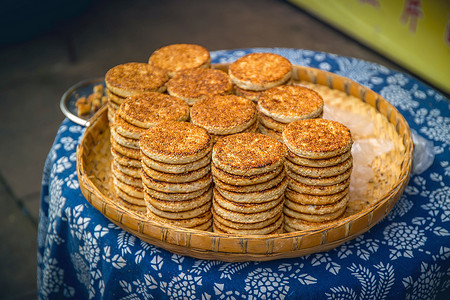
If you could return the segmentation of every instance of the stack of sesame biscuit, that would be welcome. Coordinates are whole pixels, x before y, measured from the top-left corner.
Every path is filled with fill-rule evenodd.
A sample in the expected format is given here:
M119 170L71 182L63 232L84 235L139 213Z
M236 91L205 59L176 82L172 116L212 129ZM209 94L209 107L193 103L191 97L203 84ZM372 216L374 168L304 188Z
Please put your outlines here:
M182 70L198 68L210 68L211 59L209 51L202 46L194 44L170 44L156 50L149 56L149 63L165 70L166 70L169 76L174 77L175 73Z
M288 59L280 55L272 53L252 53L241 57L234 62L230 64L228 73L234 85L235 94L249 99L255 102L257 102L261 92L270 88L289 83L292 76L292 65Z
M210 210L212 201L212 179L210 167L212 144L211 138L205 129L188 122L169 121L149 129L140 136L140 147L142 154L142 167L141 174L144 191L144 199L147 206L147 213L150 218L157 221L183 227L210 231L212 227L212 215Z
M322 117L324 102L321 96L313 90L302 86L294 85L282 85L264 91L259 98L257 105L259 124L259 132L269 135L282 142L282 132L288 123L298 120L307 119L318 118Z
M222 138L214 145L213 149L211 170L213 175L214 186L213 206L212 210L214 221L214 231L222 233L255 234L262 234L281 233L283 229L283 216L284 194L287 184L284 168L284 152L283 145L273 138L259 133L251 133L247 132L227 136Z
M209 95L224 95L232 93L232 83L227 73L217 69L201 68L191 69L181 70L175 73L175 75L168 81L167 91L170 95L175 96L187 102L191 106L196 102Z
M252 101L245 98L234 95L216 95L212 96L209 96L195 103L191 108L191 122L206 129L212 137L214 143L222 137L232 134L244 132L256 132L257 128L257 117L256 106Z
M153 92L134 95L129 97L120 105L114 118L114 124L110 127L111 133L111 148L112 158L111 168L113 176L114 187L117 197L136 210L141 211L146 211L140 170L141 168L141 157L139 140L141 135L149 128L166 121L171 120L179 120L184 121L189 118L189 108L185 102L177 98L162 94Z
M284 130L282 136L287 153L285 162L286 170L289 180L288 187L285 193L286 200L284 209L285 217L285 230L289 232L300 230L314 229L336 220L345 213L349 196L349 182L353 164L351 155L352 139L350 131L347 127L338 122L324 119L309 119L291 122Z
M166 71L158 67L145 63L131 62L118 65L108 70L105 76L106 92L108 100L108 117L110 124L114 124L114 119L115 113L126 98L133 95L148 92L164 92L166 89L166 85L169 79L169 77Z

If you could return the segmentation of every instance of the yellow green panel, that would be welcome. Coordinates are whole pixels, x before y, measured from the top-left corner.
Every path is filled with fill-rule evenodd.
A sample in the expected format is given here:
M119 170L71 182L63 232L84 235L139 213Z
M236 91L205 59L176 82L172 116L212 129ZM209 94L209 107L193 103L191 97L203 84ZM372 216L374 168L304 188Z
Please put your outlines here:
M442 0L324 0L317 1L296 0L289 1L357 39L377 51L388 57L446 92L450 94L450 1Z

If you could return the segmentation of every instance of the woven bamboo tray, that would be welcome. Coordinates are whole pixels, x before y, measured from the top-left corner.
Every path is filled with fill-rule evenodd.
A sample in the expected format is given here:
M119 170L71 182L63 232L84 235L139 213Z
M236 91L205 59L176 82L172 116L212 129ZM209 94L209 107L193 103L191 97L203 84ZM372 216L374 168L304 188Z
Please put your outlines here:
M92 119L77 150L77 172L82 192L88 201L106 217L125 230L147 242L172 252L197 258L219 260L234 262L241 261L265 261L283 258L291 258L329 250L364 233L388 214L405 189L409 179L412 165L413 145L410 129L402 115L390 104L377 93L347 78L317 69L306 67L294 66L294 82L315 88L324 98L325 106L348 111L360 115L372 124L374 129L372 136L358 137L353 138L379 138L392 142L392 149L374 159L371 164L374 175L366 184L363 195L350 192L350 201L345 217L325 227L319 229L261 236L255 235L222 234L183 228L150 220L143 214L133 212L115 200L110 171L111 156L110 151L110 136L106 108L101 109ZM226 71L228 64L213 65Z

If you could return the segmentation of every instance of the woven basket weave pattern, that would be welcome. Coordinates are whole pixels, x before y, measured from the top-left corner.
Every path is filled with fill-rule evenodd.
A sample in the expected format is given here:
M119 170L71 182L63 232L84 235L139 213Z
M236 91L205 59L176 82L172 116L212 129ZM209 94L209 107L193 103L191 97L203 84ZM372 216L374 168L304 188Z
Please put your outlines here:
M320 229L262 236L252 235L247 236L206 232L159 223L149 220L142 214L132 211L114 200L114 192L110 169L111 156L110 149L110 135L106 108L101 109L93 118L91 124L87 129L77 153L77 171L81 189L87 200L104 215L123 229L150 243L175 253L192 256L197 258L230 261L268 260L301 256L331 249L365 232L382 219L392 208L407 185L411 170L413 145L409 126L399 112L383 98L374 92L346 78L316 69L304 67L294 66L294 80L298 83L313 87L322 93L326 105L361 114L374 124L373 136L362 136L356 138L379 138L392 141L393 149L372 161L373 179L369 182L364 196L359 195L350 205L345 218L335 222L331 226ZM215 68L226 70L227 65L216 65Z

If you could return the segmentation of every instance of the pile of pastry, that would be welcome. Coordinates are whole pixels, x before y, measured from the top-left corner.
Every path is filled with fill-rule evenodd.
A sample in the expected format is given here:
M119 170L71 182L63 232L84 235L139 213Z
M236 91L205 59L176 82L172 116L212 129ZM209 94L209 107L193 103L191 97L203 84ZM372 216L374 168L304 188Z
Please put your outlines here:
M293 66L285 57L271 53L252 53L241 57L224 69L211 67L209 51L202 46L191 44L173 44L155 50L146 63L131 62L115 66L106 73L105 77L111 138L112 163L111 168L116 201L131 210L142 213L152 220L181 227L232 234L270 234L318 228L332 224L344 215L348 200L348 189L352 164L351 148L352 142L350 131L341 123L322 119L324 99L314 90L292 83Z

